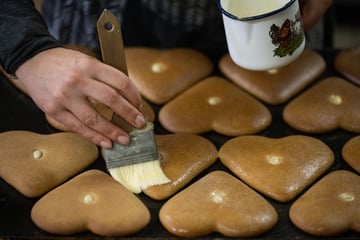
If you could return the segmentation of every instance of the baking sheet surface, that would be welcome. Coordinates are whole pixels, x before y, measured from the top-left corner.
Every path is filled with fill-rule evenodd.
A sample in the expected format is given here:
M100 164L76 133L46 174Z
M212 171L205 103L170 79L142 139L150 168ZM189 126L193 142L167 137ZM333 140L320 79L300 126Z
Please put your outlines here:
M55 236L42 231L33 224L30 218L31 207L35 203L37 199L30 199L23 196L0 178L0 238L37 239L100 239L101 237L87 232L72 236ZM0 78L0 132L12 130L27 130L39 133L51 133L55 131L52 127L48 125L42 113L32 102L29 98L16 89L2 76ZM279 215L279 221L274 228L265 234L251 239L314 239L315 237L308 235L295 227L290 221L288 215L289 208L293 202L285 203L279 203L269 198L265 197L276 209ZM140 232L124 238L138 239L149 238L147 239L176 238L165 230L159 223L158 212L164 201L159 201L153 200L141 193L139 197L149 209L151 213L151 223ZM333 151L335 155L335 162L329 171L340 169L353 170L341 159L341 150L344 144L357 134L346 132L341 130L337 130L326 134L316 135L309 135L319 139L326 143ZM281 115L285 104L277 106L266 105L272 113L273 118L271 126L267 129L259 134L260 135L271 137L282 137L297 134L304 134L291 128L283 121ZM328 67L325 73L318 78L318 81L328 76L338 75L333 69L332 64L335 52L322 52ZM212 141L218 149L230 138L212 132L202 135ZM194 181L209 172L218 169L229 171L218 160L216 163L197 177ZM332 239L360 239L360 234L352 231ZM92 165L88 168L97 168L106 171L104 161L100 158ZM169 133L155 121L155 134L164 134ZM215 233L202 238L226 238L220 234ZM160 106L153 106L156 114ZM109 239L118 239L116 238L106 238Z

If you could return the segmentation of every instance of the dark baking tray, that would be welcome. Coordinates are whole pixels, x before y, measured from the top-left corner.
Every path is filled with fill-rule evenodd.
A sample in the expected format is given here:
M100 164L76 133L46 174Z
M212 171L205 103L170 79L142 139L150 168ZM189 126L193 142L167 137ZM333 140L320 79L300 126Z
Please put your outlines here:
M69 236L58 236L46 233L35 226L30 219L30 213L32 206L37 200L24 197L0 178L0 239L101 239L102 237L86 232L77 235ZM12 86L10 82L1 74L0 79L0 132L12 130L27 130L39 133L52 133L56 131L46 121L43 114L28 97ZM279 219L275 227L266 233L253 239L315 239L319 238L307 234L296 228L290 221L288 215L289 208L293 202L285 203L281 203L264 196L276 209L279 215ZM159 223L158 212L160 208L165 201L155 201L143 194L137 195L145 204L149 209L151 213L151 222L146 228L135 234L120 238L122 239L161 239L176 238L176 236L172 235ZM341 150L344 144L356 134L341 130L337 130L329 133L316 135L310 135L321 140L329 146L333 151L335 155L335 162L331 168L325 174L331 171L339 169L344 169L353 171L343 160L341 156ZM282 111L286 103L276 106L265 104L272 113L273 118L271 126L257 135L261 135L275 138L298 134L304 134L293 129L286 124L282 118ZM329 76L339 76L337 72L333 69L333 59L337 52L332 50L320 52L327 63L327 69L317 80L309 86ZM230 138L213 132L210 132L202 135L214 143L218 149ZM214 170L219 169L230 172L217 160L213 165L197 177L193 182L206 174ZM339 236L325 239L360 239L360 234L352 231ZM106 171L104 161L100 158L92 165L88 168L96 168ZM164 134L169 133L155 120L155 134ZM225 237L218 233L214 233L201 238L208 239L220 239ZM161 106L152 105L156 114ZM214 74L219 74L218 70L215 70ZM120 239L113 237L105 239Z

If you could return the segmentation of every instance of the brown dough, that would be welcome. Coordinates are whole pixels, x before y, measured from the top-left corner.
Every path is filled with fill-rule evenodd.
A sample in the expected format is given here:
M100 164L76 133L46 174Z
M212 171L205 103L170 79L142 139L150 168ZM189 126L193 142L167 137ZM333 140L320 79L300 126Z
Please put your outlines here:
M42 197L33 207L31 213L31 218L38 227L50 233L64 235L70 235L82 232L88 230L98 235L107 236L122 236L131 234L139 231L148 225L150 218L150 213L144 204L133 194L107 174L99 170L88 170L65 183Z
M159 216L162 224L168 231L175 235L183 237L197 237L204 236L213 232L218 232L229 237L250 237L259 235L269 230L276 224L278 217L276 210L260 195L240 181L226 172L220 171L213 171L207 175L174 196L165 203L160 210Z
M339 128L352 132L360 133L360 88L352 84L341 78L335 77L330 77L323 80L294 99L286 106L283 112L283 117L286 123L297 130L309 133L323 133L332 131Z
M96 160L98 156L98 149L94 143L76 134L70 133L39 134L27 131L9 131L0 134L0 177L24 195L28 197L38 197L57 186L84 169Z
M201 81L172 100L162 107L159 112L159 121L165 128L172 132L201 133L209 132L213 130L221 134L229 136L234 136L257 133L265 129L270 125L272 117L268 109L260 102L246 93L238 87L221 77L213 76Z
M298 59L288 65L281 68L268 71L253 71L242 68L238 66L233 62L228 54L221 59L219 63L219 67L223 74L235 83L259 99L270 104L280 104L285 102L302 90L306 86L317 78L325 70L326 66L324 59L317 53L309 49L305 49Z
M360 159L360 135L349 140L343 147L342 152L342 156L345 162L347 163L354 169L359 173L360 173L360 162L359 157Z
M161 162L162 168L166 176L170 178L171 182L169 183L150 187L143 190L144 193L154 199L160 200L165 199L171 196L182 188L187 184L195 177L215 162L217 158L217 150L211 142L200 136L193 134L180 134L156 135L156 141Z
M266 195L281 202L286 202L291 200L320 176L331 166L334 161L334 155L330 148L318 139L306 136L295 135L276 139L260 136L244 136L235 138L230 140L223 145L219 151L219 157L222 163L230 169L234 174L254 188Z
M360 86L360 47L354 47L352 48L345 49L341 51L340 51L338 55L335 58L334 65L335 69L339 72L345 77L354 83L355 83Z
M330 173L313 186L307 192L294 202L290 209L289 215L292 222L300 229L310 234L318 236L334 236L352 230L360 233L360 177L354 173L344 170L338 170Z
M163 104L185 90L192 85L210 74L213 69L213 64L205 55L193 49L182 48L162 49L158 49L142 47L129 47L125 49L126 60L128 69L129 77L134 81L142 95L151 102L157 104Z

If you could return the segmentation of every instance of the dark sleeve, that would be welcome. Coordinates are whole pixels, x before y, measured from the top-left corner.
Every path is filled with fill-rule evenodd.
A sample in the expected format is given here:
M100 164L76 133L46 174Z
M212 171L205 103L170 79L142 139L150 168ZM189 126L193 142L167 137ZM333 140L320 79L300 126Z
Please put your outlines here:
M47 27L40 13L36 9L32 0L1 0L0 7L0 63L4 70L11 74L14 74L17 68L24 62L41 51L52 48L61 46L61 44L49 34Z

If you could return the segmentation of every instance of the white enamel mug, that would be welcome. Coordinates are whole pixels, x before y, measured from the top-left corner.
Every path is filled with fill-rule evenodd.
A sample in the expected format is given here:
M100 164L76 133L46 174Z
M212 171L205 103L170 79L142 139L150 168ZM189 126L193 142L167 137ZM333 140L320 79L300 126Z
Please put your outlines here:
M222 13L228 49L231 58L237 65L250 70L268 70L282 67L288 64L297 58L302 52L305 46L305 37L300 14L299 4L298 0L218 0L218 5Z

